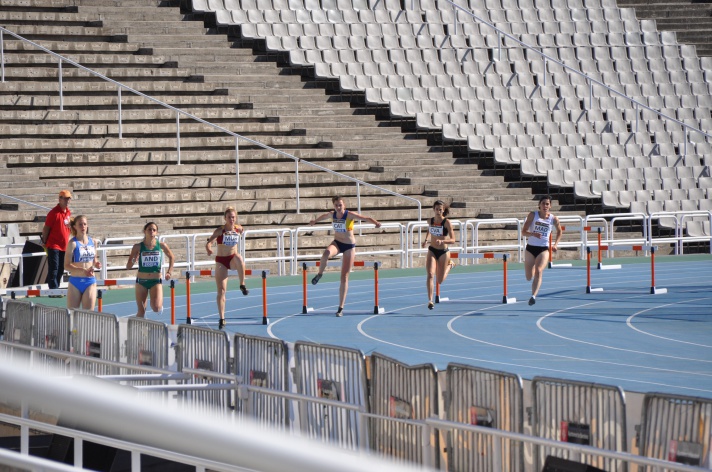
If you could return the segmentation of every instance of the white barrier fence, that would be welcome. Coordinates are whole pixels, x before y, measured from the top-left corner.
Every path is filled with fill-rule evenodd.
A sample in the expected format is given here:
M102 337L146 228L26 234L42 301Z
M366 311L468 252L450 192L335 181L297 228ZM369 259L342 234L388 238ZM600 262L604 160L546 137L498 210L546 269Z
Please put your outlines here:
M696 242L709 243L712 255L712 235L690 235L685 232L685 225L694 220L712 224L712 211L663 212L646 215L641 213L601 214L560 218L567 239L559 244L560 248L578 249L580 260L586 260L586 248L596 242L610 248L606 253L606 257L614 257L613 248L623 245L672 245L676 254L684 254L684 244ZM323 250L301 249L305 237L331 231L330 224L304 227L246 230L240 236L239 249L247 264L262 263L277 263L276 275L297 275L303 261L320 259ZM451 251L463 253L507 252L517 254L511 262L522 262L526 238L522 236L523 220L512 218L497 219L475 219L459 220L451 219L457 242L449 247ZM397 246L386 249L358 250L359 256L394 256L399 258L400 268L415 267L415 257L421 257L428 252L422 246L422 232L427 229L427 221L412 221L405 224L395 223L384 223L377 233L373 224L357 224L354 229L366 234L378 234L383 230L397 232L399 236ZM203 249L204 242L212 233L202 233L161 235L158 240L168 242L176 249L181 246L182 251L175 250L176 256L175 267L193 271L215 263ZM128 256L133 243L142 240L139 236L115 236L101 241L98 250L102 266L97 278L110 279L109 272L125 270L125 264L110 262L118 256ZM0 265L6 261L16 265L22 278L24 258L42 256L44 252L20 254L22 244L0 245L0 252L10 252L10 254L0 254ZM497 229L517 232L511 243L495 244L487 238L486 232ZM274 252L271 256L247 257L246 247L257 238L266 239L265 252ZM672 230L672 235L653 236L654 225L662 221ZM642 228L642 236L626 237L631 233L617 230L627 225Z

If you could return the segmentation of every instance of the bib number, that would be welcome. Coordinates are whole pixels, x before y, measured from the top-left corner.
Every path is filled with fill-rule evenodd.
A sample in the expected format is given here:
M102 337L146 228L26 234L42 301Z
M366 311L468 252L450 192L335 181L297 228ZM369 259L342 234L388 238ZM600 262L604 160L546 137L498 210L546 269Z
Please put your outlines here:
M345 222L341 221L339 222L333 222L333 227L335 232L338 232L343 233L347 232Z
M223 244L226 246L235 246L238 244L239 236L237 233L225 233L223 236Z
M443 226L431 226L430 225L429 230L430 235L438 237L442 237L444 235Z
M160 252L156 251L146 251L141 254L141 265L145 268L149 268L160 267L161 263L161 257Z

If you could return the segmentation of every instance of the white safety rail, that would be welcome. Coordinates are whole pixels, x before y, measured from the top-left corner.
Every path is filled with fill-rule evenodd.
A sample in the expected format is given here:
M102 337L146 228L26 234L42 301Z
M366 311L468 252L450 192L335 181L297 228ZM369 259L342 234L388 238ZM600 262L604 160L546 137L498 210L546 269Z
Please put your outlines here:
M28 253L4 254L0 255L0 264L6 261L11 263L17 259L17 264L19 275L19 280L24 280L24 259L30 257L39 257L46 256L46 253L44 252ZM24 247L24 244L9 244L0 246L0 248L7 248L9 252L15 249L20 249Z
M470 219L465 221L465 228L466 242L469 238L469 244L465 244L464 252L469 253L477 253L495 251L516 251L518 256L517 262L522 262L523 248L521 244L501 244L497 245L489 244L481 244L484 239L480 235L480 228L491 226L511 225L513 224L517 226L517 241L522 241L522 228L524 221L516 218L503 218L501 219ZM479 263L479 259L475 259L475 263Z
M372 261L353 261L353 267L373 267L374 273L374 307L372 311L343 310L343 314L381 314L385 313L385 309L379 305L379 280L378 271L381 263ZM329 311L323 310L318 310L308 306L308 267L320 267L321 261L306 261L301 263L302 269L303 299L302 314L313 313L324 313ZM326 265L329 266L340 267L343 265L342 260L329 260Z
M428 221L413 221L406 224L405 231L408 236L406 245L405 254L406 265L402 267L413 267L414 263L413 259L415 254L419 255L423 254L427 255L428 249L422 247L423 235L423 230L429 227ZM454 245L449 245L448 248L451 252L460 252L466 250L464 249L466 238L466 228L461 220L447 219L452 223L453 231L458 232L458 242ZM426 235L429 233L425 231Z
M285 228L280 228L276 229L245 230L241 236L241 243L240 251L246 263L265 262L277 262L278 275L286 275L286 262L291 261L291 257L285 254L285 237L289 242L289 246L291 249L292 234L292 230ZM248 244L248 238L257 235L265 235L275 237L276 243L275 256L259 257L252 257L248 258L246 255L246 248Z
M300 227L293 230L293 236L291 242L290 252L292 259L291 265L292 271L291 275L297 275L302 261L319 259L323 253L324 249L322 249L317 253L299 254L299 238L307 233L324 232L334 231L331 225L322 224L312 226ZM400 255L401 267L405 267L405 250L406 246L405 235L405 225L398 223L384 223L377 229L398 229L400 235L399 248L395 249L373 250L369 251L356 249L358 257L380 255ZM376 229L375 225L371 224L366 224L358 223L354 225L354 231Z
M683 243L699 241L711 243L710 253L712 253L712 236L706 237L696 237L685 234L685 224L693 218L701 218L708 222L712 229L712 211L699 211L654 212L647 219L648 234L652 234L652 227L654 222L663 220L667 221L666 226L669 226L669 220L674 221L673 232L674 230L674 236L659 236L654 239L657 244L674 244L675 255L684 254Z
M584 221L583 217L577 216L562 216L558 217L560 225L562 226L562 233L566 233L565 227L569 227L572 233L578 233L579 237L573 241L566 241L560 240L558 247L560 248L569 248L574 247L579 249L583 258L583 248L585 241ZM552 251L552 242L554 230L550 235L549 240L549 260L548 267L552 269L570 268L574 265L570 263L553 263L554 255ZM526 245L526 238L522 237L523 245Z
M197 270L200 266L215 265L214 256L209 259L199 259L199 254L208 257L205 248L206 241L214 233L210 232L204 233L196 233L191 235L191 250L192 258L189 265L189 270ZM240 235L239 242L241 248L242 246L242 235Z
M106 279L110 278L107 274L111 271L126 270L126 263L109 266L108 259L110 253L119 252L127 259L134 244L139 242L145 239L141 236L129 236L125 237L106 237L98 246L97 252L101 263L100 276L101 279ZM131 243L127 244L126 241L134 241Z
M16 296L25 297L33 297L56 296L66 296L67 292L67 289L46 289L41 286L36 286L33 288L22 287L17 289L13 288L0 289L0 295L9 295L13 300Z
M171 252L176 256L176 247L173 243L173 241L178 241L185 251L185 259L179 261L177 257L174 261L174 268L184 268L189 269L193 259L191 251L192 247L192 235L188 234L169 234L167 235L160 235L158 238L159 241L167 244L171 248ZM162 271L169 266L164 256Z

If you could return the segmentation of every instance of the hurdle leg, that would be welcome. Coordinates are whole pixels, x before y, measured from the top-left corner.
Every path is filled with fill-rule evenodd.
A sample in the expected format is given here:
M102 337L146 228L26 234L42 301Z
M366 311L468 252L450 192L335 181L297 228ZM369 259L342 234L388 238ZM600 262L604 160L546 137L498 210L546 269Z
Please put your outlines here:
M655 247L651 247L651 285L650 294L663 294L667 293L667 288L657 288L655 284Z
M591 249L587 246L587 263L586 267L587 279L586 293L601 292L603 291L603 288L591 288ZM600 250L599 253L600 255Z
M307 300L307 292L308 288L307 279L307 266L304 262L302 266L303 297L303 301L302 314L307 314L309 311Z
M102 296L103 292L102 290L98 290L97 293L98 312L100 312L101 313L103 309L103 298Z
M267 315L267 273L264 271L262 271L262 292L263 314L262 325L266 325L269 323Z
M186 274L186 305L187 313L186 324L192 324L191 313L191 296L190 298L191 275L189 271Z
M175 280L171 280L170 288L171 296L170 294L171 306L171 324L175 326Z
M374 314L384 313L384 309L379 306L379 278L378 265L377 261L374 265Z
M503 258L503 297L502 302L503 304L516 303L516 298L513 297L511 298L508 297L508 288L507 290L508 282L508 271L507 273L508 268L507 263L508 265L508 255L504 253Z

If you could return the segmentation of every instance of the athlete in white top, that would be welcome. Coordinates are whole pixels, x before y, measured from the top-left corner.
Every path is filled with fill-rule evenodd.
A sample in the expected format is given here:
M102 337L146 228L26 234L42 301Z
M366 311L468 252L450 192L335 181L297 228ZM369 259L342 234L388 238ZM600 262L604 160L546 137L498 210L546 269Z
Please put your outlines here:
M548 248L550 235L555 228L556 232L551 251L556 252L563 232L558 218L550 213L551 199L548 195L540 199L538 206L538 211L530 212L526 219L521 233L528 238L525 253L525 274L527 281L532 281L532 295L529 301L529 305L535 304L537 295L541 285L543 271L549 260Z

